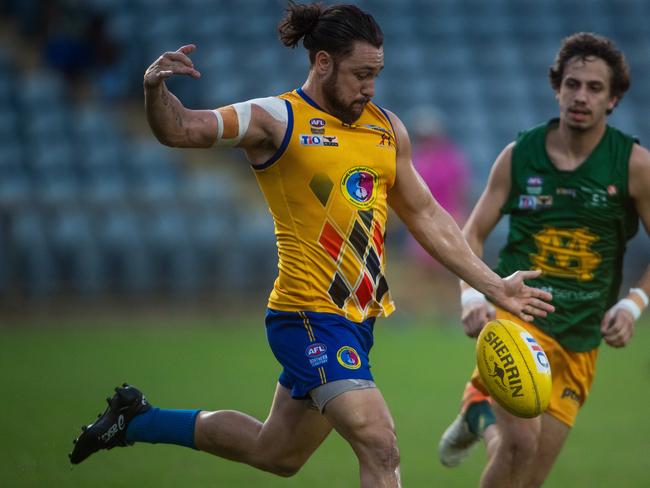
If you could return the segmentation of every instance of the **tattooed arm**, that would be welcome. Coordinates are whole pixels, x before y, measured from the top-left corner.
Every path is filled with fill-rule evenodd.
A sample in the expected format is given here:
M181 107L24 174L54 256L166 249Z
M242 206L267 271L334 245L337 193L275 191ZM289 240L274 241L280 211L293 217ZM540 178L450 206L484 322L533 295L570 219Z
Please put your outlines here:
M176 147L209 147L214 144L217 134L217 120L211 110L192 110L185 108L179 100L167 89L164 80L170 76L180 74L199 79L200 73L195 69L191 60L188 56L194 49L194 45L182 46L178 51L164 53L146 70L144 77L145 107L148 122L158 140L165 145Z

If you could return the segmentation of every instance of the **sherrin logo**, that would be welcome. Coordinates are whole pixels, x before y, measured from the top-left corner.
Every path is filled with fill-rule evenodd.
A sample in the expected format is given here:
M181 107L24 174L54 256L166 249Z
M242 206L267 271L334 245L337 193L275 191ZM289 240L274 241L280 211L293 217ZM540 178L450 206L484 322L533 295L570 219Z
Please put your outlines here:
M344 367L348 369L358 369L361 365L361 360L356 350L349 346L342 346L337 352L337 359L340 364Z
M379 177L378 173L373 169L366 166L358 166L349 169L342 177L340 186L343 196L351 203L355 206L361 209L367 209L373 206L376 199L376 189Z
M497 358L491 355L490 358L493 363L492 370L490 376L499 378L504 389L508 387L511 397L519 397L523 396L523 388L519 370L511 353L507 345L498 336L495 332L489 331L482 339L489 344Z

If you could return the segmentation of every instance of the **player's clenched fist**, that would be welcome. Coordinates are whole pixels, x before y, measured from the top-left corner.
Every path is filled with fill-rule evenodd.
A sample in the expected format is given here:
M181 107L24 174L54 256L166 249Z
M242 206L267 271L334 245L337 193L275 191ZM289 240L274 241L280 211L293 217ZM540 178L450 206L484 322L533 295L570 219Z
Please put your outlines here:
M176 74L188 75L194 78L200 78L201 74L195 69L192 60L187 56L197 48L194 44L181 46L176 52L166 52L159 57L146 71L144 77L144 84L149 87L153 87L158 85L167 78Z

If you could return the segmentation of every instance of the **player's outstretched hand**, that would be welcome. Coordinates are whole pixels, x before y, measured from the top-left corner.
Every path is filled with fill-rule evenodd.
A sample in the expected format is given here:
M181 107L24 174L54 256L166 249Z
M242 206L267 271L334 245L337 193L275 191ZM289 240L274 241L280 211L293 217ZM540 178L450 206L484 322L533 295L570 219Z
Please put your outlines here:
M623 308L616 308L612 307L605 315L601 323L601 331L604 341L610 346L617 348L623 347L628 344L634 333L634 329L635 321L631 313L627 310Z
M144 84L148 87L154 87L160 85L165 79L178 74L191 76L196 79L200 78L201 74L194 68L194 64L188 55L196 49L196 45L190 44L182 46L175 52L166 52L159 57L146 71L144 77Z
M503 280L504 287L502 296L496 296L492 297L497 304L516 315L523 320L530 322L536 317L544 317L555 310L553 306L549 303L552 299L552 295L546 291L536 288L527 286L523 280L533 279L541 275L541 270L534 271L518 271Z

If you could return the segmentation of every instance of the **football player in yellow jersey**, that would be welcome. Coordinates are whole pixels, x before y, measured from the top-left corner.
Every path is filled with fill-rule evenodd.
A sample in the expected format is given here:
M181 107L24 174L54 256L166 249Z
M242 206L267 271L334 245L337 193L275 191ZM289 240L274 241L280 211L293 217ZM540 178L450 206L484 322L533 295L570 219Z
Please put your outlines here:
M410 140L400 119L372 103L376 78L383 67L383 34L372 16L351 5L323 6L319 4L296 5L291 1L278 29L283 43L292 48L302 41L312 63L304 85L291 93L239 103L214 110L188 110L167 88L164 80L173 75L201 76L189 56L196 47L188 45L159 57L146 71L144 79L146 113L154 134L164 144L177 147L237 146L245 151L267 201L275 223L279 260L279 275L270 298L266 322L268 341L282 368L269 416L263 422L237 411L166 410L152 407L137 388L127 385L117 389L106 411L80 435L70 459L77 464L96 451L141 442L170 443L194 448L283 476L294 475L334 428L351 446L359 461L361 487L399 487L399 456L393 418L370 373L369 354L375 317L388 315L394 310L384 273L384 233L389 204L425 249L452 271L508 311L525 320L552 312L551 294L525 285L523 280L538 277L538 272L522 271L503 279L488 268L471 250L453 219L439 206L412 166Z

